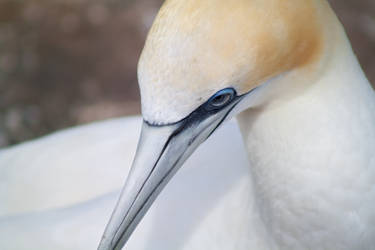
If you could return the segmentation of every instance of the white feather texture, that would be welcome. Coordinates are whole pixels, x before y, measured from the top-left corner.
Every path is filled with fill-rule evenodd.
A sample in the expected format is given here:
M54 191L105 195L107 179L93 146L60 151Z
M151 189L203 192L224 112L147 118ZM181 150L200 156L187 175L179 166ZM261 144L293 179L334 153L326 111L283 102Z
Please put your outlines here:
M275 103L270 103L267 109L250 109L239 115L239 122L245 141L255 182L255 194L260 210L262 220L266 226L269 237L275 240L280 249L372 249L375 242L375 95L351 51L341 52L333 61L329 71L324 74L308 89L304 93L286 100L282 98ZM272 91L274 82L270 82L262 91ZM289 85L288 75L284 75L282 84Z
M265 1L229 0L225 1L169 0L160 13L142 56L139 73L142 96L143 114L146 120L160 124L175 122L186 116L222 87L234 87L240 95L258 87L251 95L246 96L232 115L238 114L239 131L235 122L228 122L197 150L165 188L137 228L124 249L129 250L347 250L373 250L375 243L375 93L362 71L341 25L325 0L269 0ZM128 171L134 154L141 123L141 118L127 118L100 123L61 132L45 138L20 145L0 152L0 249L29 250L95 249ZM180 34L188 31L190 36L179 40ZM255 28L245 33L241 27ZM176 18L182 22L172 23L170 18ZM231 29L233 23L240 25Z
M0 249L28 250L33 249L45 250L54 249L59 250L68 249L87 250L96 248L119 194L119 190L123 183L131 163L136 144L133 140L140 131L141 118L128 118L99 123L64 131L36 141L24 144L0 153L0 163L2 174L7 177L2 190L7 190L1 197L8 204L12 204L11 197L18 201L11 206L2 207L0 221ZM259 224L257 214L251 211L255 208L251 197L252 188L247 158L237 125L230 121L196 151L172 180L152 207L135 232L126 249L132 250L161 249L197 249L204 246L205 249L230 249L235 246L239 249L246 249L250 246L257 246L259 226L254 229L253 225ZM41 153L42 149L48 150L52 145L65 145L72 149L56 162L49 160ZM64 172L54 173L55 166L64 166ZM24 158L14 160L13 153L23 154ZM48 174L53 178L58 175L60 181L50 181ZM17 169L18 175L9 175L13 170ZM29 173L37 170L35 177ZM75 162L70 161L71 157L76 158ZM52 160L57 156L50 154ZM33 165L32 160L38 164Z

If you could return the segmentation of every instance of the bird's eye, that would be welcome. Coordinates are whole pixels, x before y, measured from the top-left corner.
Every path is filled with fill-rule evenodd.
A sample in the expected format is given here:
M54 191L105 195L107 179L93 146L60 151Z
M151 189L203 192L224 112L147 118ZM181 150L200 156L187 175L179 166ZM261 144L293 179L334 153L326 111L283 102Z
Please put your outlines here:
M228 102L230 100L231 96L230 94L223 94L218 96L216 96L213 100L212 98L211 104L214 106L222 106Z
M209 99L207 103L207 107L205 107L209 110L214 110L219 109L225 106L232 101L235 95L235 90L231 88L227 88L229 89L224 89L218 92Z

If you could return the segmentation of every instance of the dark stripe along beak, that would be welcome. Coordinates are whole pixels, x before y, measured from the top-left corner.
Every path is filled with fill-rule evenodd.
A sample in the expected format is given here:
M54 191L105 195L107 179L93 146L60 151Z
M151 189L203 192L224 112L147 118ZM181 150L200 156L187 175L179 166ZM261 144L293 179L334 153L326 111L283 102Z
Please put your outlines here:
M202 142L206 140L223 122L243 97L234 96L226 105L217 109L207 108L207 102L209 104L212 98L180 122L173 124L160 126L154 125L144 122L135 158L125 185L123 189L119 200L108 224L99 246L97 250L120 250L125 244L138 224L159 194L168 182L174 175L186 160Z

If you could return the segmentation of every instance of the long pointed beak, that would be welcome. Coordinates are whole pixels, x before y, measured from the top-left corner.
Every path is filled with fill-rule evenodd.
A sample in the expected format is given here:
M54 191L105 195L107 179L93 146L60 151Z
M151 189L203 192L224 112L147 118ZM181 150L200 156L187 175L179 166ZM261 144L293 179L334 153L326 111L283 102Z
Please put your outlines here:
M199 112L191 115L182 121L173 125L159 126L154 126L144 122L142 129L141 137L139 141L137 152L131 170L116 207L108 224L99 246L97 250L120 250L125 244L140 221L163 188L173 176L184 162L203 141L207 139L226 118L237 102L214 114L207 114L203 116Z

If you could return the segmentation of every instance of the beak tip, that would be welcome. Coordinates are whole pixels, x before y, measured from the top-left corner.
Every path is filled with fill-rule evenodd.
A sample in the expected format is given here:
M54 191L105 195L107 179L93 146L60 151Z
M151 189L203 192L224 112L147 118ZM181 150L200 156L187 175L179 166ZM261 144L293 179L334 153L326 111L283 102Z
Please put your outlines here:
M220 113L214 114L207 118L207 116L199 117L194 113L193 118L174 124L156 127L144 122L135 158L125 185L118 202L99 245L98 250L121 250L128 240L138 224L160 192L185 161L201 143L211 135L221 124L232 109L228 107Z

